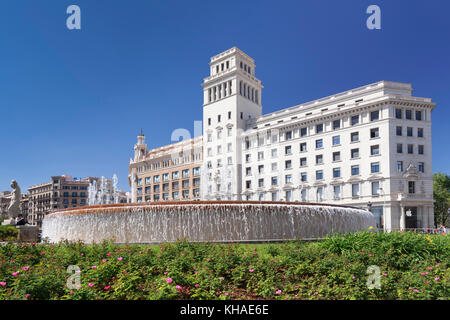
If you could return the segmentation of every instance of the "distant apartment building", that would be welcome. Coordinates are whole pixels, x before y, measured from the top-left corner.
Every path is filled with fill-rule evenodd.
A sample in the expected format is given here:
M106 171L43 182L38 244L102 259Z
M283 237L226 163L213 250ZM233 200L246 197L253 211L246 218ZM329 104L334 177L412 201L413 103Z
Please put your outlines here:
M145 143L145 136L141 133L138 137L138 141L134 148L135 152L134 158L130 160L129 169L129 183L132 188L132 202L151 202L173 200L193 200L200 199L200 170L203 159L203 142L201 137L186 140L173 144L150 150L147 150L147 146Z
M88 206L89 195L88 191L89 185L95 181L98 190L100 187L101 178L93 177L89 177L81 179L75 179L68 175L62 175L60 176L52 176L50 181L29 187L28 199L24 201L23 210L27 209L27 219L30 224L41 227L42 221L45 216L51 212L60 209ZM118 202L122 203L126 202L126 194L122 191L118 191L119 198ZM110 179L105 179L106 191L113 187ZM106 202L111 203L112 199L102 199L102 203ZM103 196L107 196L111 193L105 192Z

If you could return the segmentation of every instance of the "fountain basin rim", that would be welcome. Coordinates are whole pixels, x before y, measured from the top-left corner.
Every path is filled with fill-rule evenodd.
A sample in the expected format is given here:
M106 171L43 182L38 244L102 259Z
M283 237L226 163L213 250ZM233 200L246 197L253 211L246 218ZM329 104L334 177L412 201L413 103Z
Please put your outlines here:
M126 203L118 204L113 204L89 206L71 208L56 210L47 215L44 219L50 218L58 216L73 215L95 213L96 209L103 211L102 209L139 208L146 208L166 206L168 207L189 206L195 205L200 206L208 206L221 205L225 207L235 205L243 205L256 206L261 205L269 207L274 206L292 207L301 206L308 206L315 207L319 206L337 208L343 208L367 211L363 209L346 205L339 205L323 203L299 202L268 201L267 201L161 201L157 202Z

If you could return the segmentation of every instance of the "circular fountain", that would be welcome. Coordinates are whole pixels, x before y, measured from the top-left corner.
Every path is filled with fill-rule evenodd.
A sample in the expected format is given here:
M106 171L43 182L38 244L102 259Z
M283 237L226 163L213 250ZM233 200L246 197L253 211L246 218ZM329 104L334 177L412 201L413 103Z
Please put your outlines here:
M369 211L351 207L293 202L276 202L200 201L184 202L168 202L106 205L67 209L51 213L44 218L42 228L42 238L52 242L57 242L63 240L76 241L80 240L86 243L97 243L107 239L118 243L157 243L184 240L200 242L255 241L276 241L292 239L307 239L320 238L332 233L356 232L376 225L373 216Z

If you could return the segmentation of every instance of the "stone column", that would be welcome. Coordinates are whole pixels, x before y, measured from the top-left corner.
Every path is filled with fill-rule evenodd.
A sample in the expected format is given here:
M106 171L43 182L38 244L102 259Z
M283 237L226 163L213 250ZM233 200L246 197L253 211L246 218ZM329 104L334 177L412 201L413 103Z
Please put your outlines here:
M405 230L406 224L406 218L405 209L404 205L400 205L400 229L401 231Z

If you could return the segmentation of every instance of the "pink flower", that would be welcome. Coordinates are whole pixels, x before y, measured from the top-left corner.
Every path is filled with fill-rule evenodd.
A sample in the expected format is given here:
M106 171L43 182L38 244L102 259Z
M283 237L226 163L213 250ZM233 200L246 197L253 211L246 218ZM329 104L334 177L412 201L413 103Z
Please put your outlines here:
M373 254L369 254L369 257L373 256L371 255Z
M94 270L98 267L94 265L94 266L91 267L91 269L95 269Z
M72 290L68 293L71 295L75 294L74 293Z
M224 277L220 277L217 279L221 280L224 280Z
M161 246L160 250L163 251L163 248Z
M253 252L254 255L258 255L257 254L256 250L255 252Z
M0 282L0 286L6 286L7 283L5 282Z
M29 270L29 266L26 266L21 269L24 271L28 271Z
M107 259L103 259L102 262L105 263L107 262Z
M440 277L437 277L433 279L436 281L440 280Z
M320 293L317 291L316 290L315 295L318 295Z
M151 250L151 248L146 248L147 251Z
M161 254L157 254L159 255L156 257L160 258L161 256Z
M427 274L425 273L421 273L421 276L425 276Z
M195 284L195 287L198 288L199 286L199 284Z
M167 284L168 282L169 284L173 282L173 279L171 278L167 278L166 280Z
M385 273L383 273L383 276L387 276L387 274Z
M224 293L225 296L229 296L229 293L225 292L227 293Z
M353 276L352 279L355 279L357 277Z
M119 250L117 249L113 250L116 252Z
M13 276L17 276L19 273L19 271L15 272L12 273Z
M110 256L111 256L111 253L108 253L105 255Z
M432 270L432 267L427 267L428 270Z
M177 284L176 289L179 291L181 291L182 287L178 285Z
M254 269L250 269L249 272L253 273L254 271Z
M43 255L41 256L45 255L45 252L41 252L40 255Z
M283 292L281 290L277 290L276 293L278 295L279 295Z
M127 271L125 270L121 273L126 274L127 274Z
M419 291L418 289L414 289L414 290L417 294Z
M184 253L180 255L184 257L186 255Z
M81 256L84 256L84 253L81 253Z
M122 257L118 257L117 259L118 261L122 261L124 259Z
M25 296L27 298L31 295L27 293Z
M168 273L169 272L164 272L164 275L167 275Z
M198 271L193 272L196 274L198 274Z
M105 285L104 290L108 290L112 287L109 286L106 286Z
M92 283L88 283L89 287L93 287L95 285Z
M210 258L207 258L206 261L209 262L210 260Z

